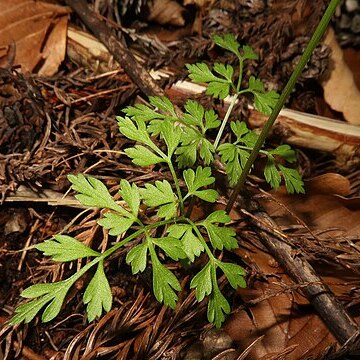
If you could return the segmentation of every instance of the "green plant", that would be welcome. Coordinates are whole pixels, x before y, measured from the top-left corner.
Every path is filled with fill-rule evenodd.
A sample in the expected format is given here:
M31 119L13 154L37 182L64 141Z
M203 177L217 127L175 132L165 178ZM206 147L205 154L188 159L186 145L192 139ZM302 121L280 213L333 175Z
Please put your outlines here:
M73 188L77 193L76 198L85 206L108 209L98 223L112 235L124 238L102 253L92 250L73 237L58 235L34 247L58 262L70 262L78 259L89 258L87 264L66 280L49 284L36 284L24 290L21 296L32 300L16 308L11 323L30 322L44 306L42 320L46 322L57 316L71 286L90 269L94 268L94 274L84 293L83 299L87 307L87 320L91 321L112 307L112 294L104 269L104 261L121 247L136 239L136 243L127 254L126 261L131 267L133 275L144 271L147 266L152 266L153 293L157 300L172 308L176 306L178 292L181 288L178 277L163 264L166 257L174 261L185 259L192 264L201 254L206 260L206 265L191 279L190 288L195 289L196 298L199 302L208 296L208 320L219 327L230 310L230 305L219 288L218 277L222 273L234 289L245 286L245 271L241 266L220 260L219 252L238 248L235 230L227 226L231 219L224 210L214 211L201 220L193 221L189 213L194 201L215 202L219 195L214 187L215 179L210 166L216 156L224 163L230 185L236 184L258 138L257 134L247 128L245 123L238 121L230 123L233 141L220 144L225 127L238 97L246 93L253 96L255 107L264 114L270 114L279 97L275 91L267 92L260 80L252 76L248 79L248 86L242 89L244 61L257 59L257 55L246 45L241 47L233 35L214 36L215 44L235 54L239 63L237 77L233 66L216 63L212 70L204 63L187 65L191 80L208 84L207 94L222 99L231 95L231 102L224 119L220 120L214 110L205 110L203 106L195 101L189 99L184 106L184 114L178 115L173 105L167 97L150 97L148 105L139 104L124 109L126 116L117 118L120 132L128 139L136 143L125 151L135 165L146 167L159 164L168 168L172 181L164 180L140 187L121 179L119 194L122 201L116 201L102 182L91 176L68 175ZM303 184L297 171L283 164L295 162L295 153L287 144L270 150L261 149L259 153L267 159L264 174L266 181L275 189L279 187L282 177L288 192L303 192ZM207 133L219 129L214 142Z

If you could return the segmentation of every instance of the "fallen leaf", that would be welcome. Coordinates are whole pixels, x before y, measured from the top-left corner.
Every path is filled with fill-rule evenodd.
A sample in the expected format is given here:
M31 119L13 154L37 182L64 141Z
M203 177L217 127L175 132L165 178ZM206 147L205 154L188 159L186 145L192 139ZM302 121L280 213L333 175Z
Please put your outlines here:
M191 5L195 5L199 10L196 14L192 27L192 33L202 34L202 27L203 17L206 11L213 5L214 1L215 0L185 0L184 2L184 6Z
M350 123L360 125L360 92L356 85L353 74L344 60L344 55L337 41L333 30L329 29L325 38L324 43L328 45L331 49L331 54L330 73L328 78L323 80L322 84L324 91L324 97L326 101L332 109L343 113L345 119Z
M339 174L335 173L327 173L315 177L310 180L306 182L306 189L307 193L316 194L329 194L345 196L349 195L351 191L351 185L349 180L345 177Z
M29 72L36 72L42 75L50 76L54 74L63 60L65 55L66 45L66 40L67 18L70 11L69 8L43 2L23 0L0 0L0 9L6 9L0 12L0 48L5 47L11 49L10 45L15 42L15 57L13 65L21 65L22 71ZM2 57L8 56L7 52Z
M184 0L184 5L196 5L200 8L202 8L210 6L214 3L214 0Z
M264 249L257 239L244 235L244 246L235 251L253 270L258 276L249 282L249 287L245 289L238 289L238 293L246 305L244 310L237 311L231 315L224 328L238 345L240 352L261 336L264 336L252 348L246 360L275 359L297 360L310 358L315 359L320 358L331 347L338 350L339 344L301 292L301 286L294 283L274 259ZM318 249L333 254L330 264L313 261L313 267L324 283L328 285L337 297L346 303L356 306L357 297L353 294L359 274L355 271L360 261L360 248L355 239L347 240L342 236L334 236L338 234L347 235L360 234L360 199L348 199L340 195L349 195L351 187L349 180L338 174L328 173L306 182L306 195L287 195L285 188L271 194L274 200L261 202L271 217L280 225L286 226L299 225L299 219L317 233L316 241L310 235L310 240L300 239L298 247L294 247L294 256L297 248L311 256L313 251L313 258L319 259ZM337 227L339 232L332 232L328 238L326 230Z
M281 204L285 204L285 208L273 201L264 201L262 204L270 216L276 221L278 225L288 225L296 223L295 219L286 209L288 209L305 223L310 229L319 231L333 229L339 229L330 233L334 236L336 235L353 236L360 235L360 200L357 198L348 199L343 196L350 194L350 188L348 180L344 177L338 174L324 174L314 179L306 184L306 193L299 195L288 195L283 187L271 195Z
M266 277L266 281L257 280L251 287L244 289L239 289L238 293L246 304L255 301L255 305L249 307L252 318L244 310L235 313L230 317L225 326L225 330L237 344L240 352L260 336L264 335L263 339L254 346L246 360L256 360L264 358L272 358L272 354L282 352L290 347L291 350L284 359L291 360L305 359L309 356L316 358L328 347L337 343L335 338L328 330L318 315L316 315L305 298L298 293L298 289L270 255L247 243L247 249L240 249L236 251L246 261L255 265Z
M359 49L347 48L343 49L344 57L344 58L352 73L353 73L355 82L358 89L360 89L360 65L359 67L360 61L360 53Z
M153 21L159 24L163 25L167 24L177 26L182 26L185 24L185 20L183 16L184 8L174 0L154 0L151 5L149 9L149 13L148 20Z

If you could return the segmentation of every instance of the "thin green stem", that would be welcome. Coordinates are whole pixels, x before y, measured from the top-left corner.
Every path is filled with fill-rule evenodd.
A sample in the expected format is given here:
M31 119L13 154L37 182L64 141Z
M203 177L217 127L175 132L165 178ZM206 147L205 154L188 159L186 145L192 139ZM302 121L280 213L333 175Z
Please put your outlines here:
M185 219L182 217L176 217L178 218L160 221L152 224L147 225L130 235L123 240L121 242L117 243L100 255L99 257L94 259L93 261L99 258L100 258L104 259L112 254L117 250L126 244L140 235L145 232L145 233L149 230L165 225L169 224L174 223L177 221L182 221Z
M236 92L239 96L239 92L241 85L243 74L243 70L244 60L240 57L238 57L239 63L239 75L236 91Z
M198 228L194 222L187 218L185 218L185 222L186 220L192 227L198 237L204 248L206 253L211 261L215 261L216 259L212 253L210 249L202 235Z
M316 29L305 50L284 89L269 118L265 124L249 157L246 163L238 181L229 199L226 209L227 212L230 212L238 195L245 183L247 177L270 130L278 115L285 103L295 85L305 66L309 60L315 48L320 41L326 30L330 20L341 0L331 0L323 16Z
M235 143L233 144L237 146L236 147L241 149L246 150L252 151L254 149L251 147L239 145ZM263 150L261 150L258 152L267 156L269 155L269 151Z
M168 165L173 178L177 194L180 204L180 212L182 216L185 214L184 205L184 200L182 196L178 178L176 172L172 163L170 159L168 161Z
M224 130L227 122L229 118L233 108L237 100L238 96L238 94L235 94L232 98L231 102L228 108L218 133L214 143L214 148L215 150L218 146L222 136Z

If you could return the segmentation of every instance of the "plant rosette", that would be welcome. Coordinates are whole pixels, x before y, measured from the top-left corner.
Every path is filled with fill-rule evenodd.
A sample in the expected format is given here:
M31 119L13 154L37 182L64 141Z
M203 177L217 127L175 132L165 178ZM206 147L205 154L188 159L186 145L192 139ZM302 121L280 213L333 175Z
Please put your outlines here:
M171 101L165 97L149 97L149 105L139 104L124 109L124 116L117 117L120 133L134 144L124 151L136 166L166 168L169 175L168 179L140 185L122 179L117 196L123 201L116 200L103 183L94 177L80 174L67 176L79 202L85 206L106 209L98 224L119 240L102 253L95 251L73 237L60 234L34 247L56 262L68 262L88 258L86 265L67 279L54 283L33 285L23 291L21 296L30 300L16 308L10 324L28 323L44 308L41 319L45 322L50 321L58 315L68 292L75 282L91 269L93 275L83 295L88 320L93 321L112 308L112 293L104 268L104 263L109 256L128 243L126 261L135 275L151 267L153 292L156 300L174 309L181 289L179 272L172 271L165 265L170 261L184 261L191 266L201 255L204 266L200 271L194 271L189 287L194 290L197 301L208 301L207 318L219 328L231 309L218 284L219 277L225 276L231 288L246 287L245 270L238 264L223 261L222 252L235 250L239 245L235 230L229 224L231 219L225 210L217 209L195 220L189 215L194 204L216 204L219 197L212 166L215 159L223 163L230 187L237 183L258 138L257 134L247 128L245 122L228 120L238 97L246 94L253 97L255 108L265 114L270 114L280 96L275 91L266 91L263 83L253 75L248 79L246 88L242 88L244 61L256 61L257 56L248 44L241 46L233 35L217 36L213 38L216 45L235 54L238 60L238 70L228 64L215 63L211 69L206 63L187 64L191 81L208 84L206 94L221 99L231 95L231 104L222 120L213 109L208 110L194 100L186 101L183 115L177 114ZM303 183L299 174L292 166L296 161L296 155L289 145L284 144L272 149L261 148L259 156L265 157L264 179L276 190L283 180L289 193L303 192ZM228 128L228 142L223 141L222 134ZM215 140L209 136L217 130Z

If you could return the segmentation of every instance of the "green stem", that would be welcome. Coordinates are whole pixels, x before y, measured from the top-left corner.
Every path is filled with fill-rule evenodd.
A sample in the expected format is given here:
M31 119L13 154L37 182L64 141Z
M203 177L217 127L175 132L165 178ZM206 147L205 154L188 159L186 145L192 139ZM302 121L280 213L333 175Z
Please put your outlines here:
M236 91L239 96L239 92L241 85L243 74L243 70L244 60L240 57L238 57L239 63L239 75L238 82L236 90Z
M109 256L121 247L123 246L140 235L145 232L145 233L149 230L168 224L174 223L177 221L183 221L184 219L183 217L179 217L175 219L170 219L161 221L151 224L145 226L127 237L123 240L121 242L117 243L107 250L98 257L93 260L88 264L86 266L90 264L96 260L100 258L104 259ZM98 262L97 260L95 263Z
M206 242L198 228L194 222L187 218L185 218L185 222L186 220L192 227L198 237L204 248L206 253L208 256L210 261L216 261L216 258L215 258Z
M173 178L176 189L177 195L179 199L180 205L180 212L182 216L183 216L185 212L184 207L184 200L182 196L178 178L172 163L170 159L169 158L168 165Z
M227 212L230 212L239 193L245 183L247 177L270 130L278 115L295 85L305 66L309 60L315 48L319 43L327 28L329 22L337 7L341 0L331 0L324 14L315 31L298 63L286 85L282 92L280 97L273 110L269 118L265 124L248 159L237 183L229 199L226 209Z
M240 149L246 150L253 151L253 149L254 148L250 147L239 145L235 143L234 144L235 146ZM269 151L264 150L260 150L259 153L260 153L267 156L269 155Z
M232 98L231 102L228 108L218 133L214 143L214 148L215 150L218 146L222 136L224 130L227 122L238 97L238 94L235 94Z

